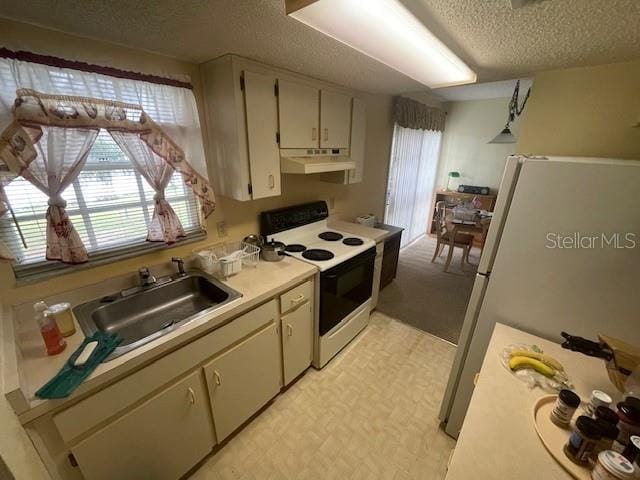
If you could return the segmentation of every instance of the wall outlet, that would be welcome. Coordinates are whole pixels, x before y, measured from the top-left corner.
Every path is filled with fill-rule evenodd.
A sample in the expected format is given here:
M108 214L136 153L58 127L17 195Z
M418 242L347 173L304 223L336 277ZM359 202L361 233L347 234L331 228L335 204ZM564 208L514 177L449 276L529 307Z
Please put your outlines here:
M328 204L329 210L333 211L335 208L335 197L329 197L328 202Z
M220 221L216 223L217 232L219 237L226 237L227 235L227 226L225 221Z

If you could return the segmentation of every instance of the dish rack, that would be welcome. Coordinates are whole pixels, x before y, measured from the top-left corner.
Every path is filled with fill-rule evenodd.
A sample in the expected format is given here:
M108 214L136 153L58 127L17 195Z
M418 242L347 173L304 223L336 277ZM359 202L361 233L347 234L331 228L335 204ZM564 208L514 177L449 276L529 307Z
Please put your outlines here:
M219 243L194 252L198 260L199 265L202 270L219 278L224 279L236 274L240 272L243 267L250 267L255 268L259 261L260 248L256 246L240 241Z

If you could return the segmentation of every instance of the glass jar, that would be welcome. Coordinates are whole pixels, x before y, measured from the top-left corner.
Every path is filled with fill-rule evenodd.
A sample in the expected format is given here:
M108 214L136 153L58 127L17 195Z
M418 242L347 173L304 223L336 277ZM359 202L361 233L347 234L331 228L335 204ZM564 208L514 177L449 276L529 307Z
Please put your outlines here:
M596 420L586 416L580 416L576 421L575 427L567 443L564 447L564 451L568 458L575 463L580 465L584 465L588 464L589 458L593 451L596 447L602 436L601 429Z

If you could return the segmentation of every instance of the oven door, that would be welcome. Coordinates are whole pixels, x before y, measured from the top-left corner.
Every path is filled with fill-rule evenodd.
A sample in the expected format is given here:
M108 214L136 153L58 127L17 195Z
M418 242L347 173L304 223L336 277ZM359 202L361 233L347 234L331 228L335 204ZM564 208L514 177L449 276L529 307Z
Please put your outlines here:
M328 332L345 318L369 299L372 293L373 277L376 248L372 248L320 274L320 321L319 334L323 335Z

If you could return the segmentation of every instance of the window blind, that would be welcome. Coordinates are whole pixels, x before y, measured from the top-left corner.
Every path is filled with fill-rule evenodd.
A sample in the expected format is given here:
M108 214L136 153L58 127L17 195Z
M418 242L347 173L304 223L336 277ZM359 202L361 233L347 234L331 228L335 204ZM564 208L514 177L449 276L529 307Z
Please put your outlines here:
M91 150L84 168L76 180L61 195L67 202L67 212L84 243L89 255L144 244L154 207L154 191L134 168L107 131L101 130ZM16 222L9 213L0 218L0 236L16 257L19 266L38 265L45 261L47 196L19 176L5 188ZM165 196L177 214L187 235L201 232L197 202L191 190L185 186L179 173L175 173L165 192ZM26 247L20 235L21 230Z

